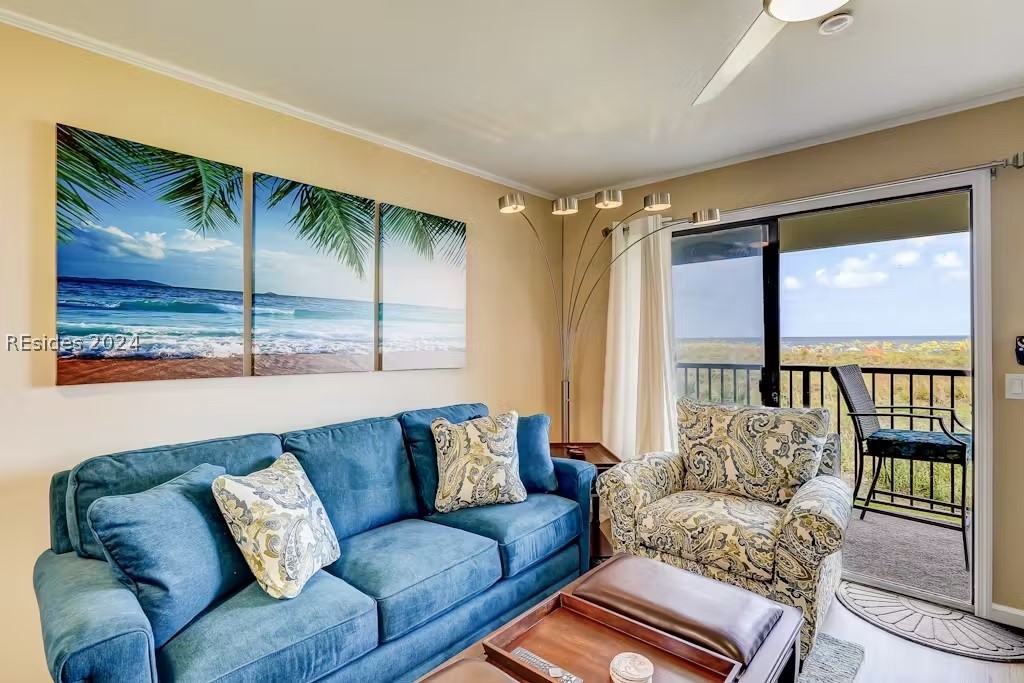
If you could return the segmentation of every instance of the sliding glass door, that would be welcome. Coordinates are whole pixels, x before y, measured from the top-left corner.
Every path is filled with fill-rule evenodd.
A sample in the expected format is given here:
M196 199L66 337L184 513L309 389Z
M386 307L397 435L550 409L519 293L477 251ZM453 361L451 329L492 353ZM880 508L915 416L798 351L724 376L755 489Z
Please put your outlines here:
M778 224L774 221L679 231L673 234L672 249L673 304L677 393L704 401L776 406L779 402L779 269Z

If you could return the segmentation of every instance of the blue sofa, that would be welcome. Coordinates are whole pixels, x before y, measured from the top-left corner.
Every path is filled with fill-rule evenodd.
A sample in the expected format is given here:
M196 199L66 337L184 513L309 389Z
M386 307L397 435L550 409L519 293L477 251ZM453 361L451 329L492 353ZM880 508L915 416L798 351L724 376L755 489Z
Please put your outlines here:
M94 457L54 476L50 486L51 546L36 561L34 579L48 667L55 681L94 681L412 681L577 577L589 564L590 491L595 471L588 463L555 458L551 492L531 492L524 503L474 508L443 514L432 509L438 479L428 423L440 414L455 422L487 414L483 404L467 404L334 425L283 434L257 434ZM316 574L297 598L274 601L254 582L209 606L159 648L154 648L153 630L132 589L117 580L88 524L87 508L100 497L145 491L207 462L224 467L230 474L243 474L269 466L283 451L296 455L323 501L340 541L341 559Z

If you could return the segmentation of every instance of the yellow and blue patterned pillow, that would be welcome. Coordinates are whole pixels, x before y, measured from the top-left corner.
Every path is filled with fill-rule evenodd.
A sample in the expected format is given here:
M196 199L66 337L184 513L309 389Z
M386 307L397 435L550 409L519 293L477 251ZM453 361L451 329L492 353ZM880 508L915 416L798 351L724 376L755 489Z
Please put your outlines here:
M800 487L816 475L828 435L829 413L826 409L780 408L703 404L684 397L677 400L678 442L685 469L684 486L687 490L698 490L736 495L778 505L786 505Z
M285 453L271 467L243 476L220 475L212 482L213 495L236 543L260 586L274 599L292 598L298 595L306 583L319 569L336 561L341 556L337 537L321 501L300 464L293 454Z
M514 410L499 415L483 417L456 424L440 417L430 423L437 451L438 483L435 505L438 512L450 512L460 509L502 503L518 503L526 500L527 492L520 476L517 443L518 414Z

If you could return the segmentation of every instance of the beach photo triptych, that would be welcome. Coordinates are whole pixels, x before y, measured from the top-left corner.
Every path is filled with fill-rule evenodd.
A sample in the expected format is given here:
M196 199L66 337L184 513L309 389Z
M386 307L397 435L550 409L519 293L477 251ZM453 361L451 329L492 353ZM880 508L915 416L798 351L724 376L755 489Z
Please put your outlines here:
M57 125L57 385L147 380L465 367L466 357L466 223L262 173L253 174L252 248L244 249L242 168L64 125ZM247 257L252 263L251 287L246 287L244 267ZM248 290L251 316L244 315Z

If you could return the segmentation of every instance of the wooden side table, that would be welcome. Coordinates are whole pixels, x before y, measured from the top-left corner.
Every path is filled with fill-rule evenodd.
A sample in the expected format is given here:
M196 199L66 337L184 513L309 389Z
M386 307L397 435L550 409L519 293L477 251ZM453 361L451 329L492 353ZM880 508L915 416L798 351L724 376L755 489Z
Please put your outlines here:
M551 453L553 457L560 457L583 460L595 465L598 476L622 461L600 442L576 442L570 443L556 442L551 444ZM600 506L600 500L596 490L596 476L595 485L591 493L591 521L590 558L592 567L609 558L614 554L611 545L610 539L601 531Z

